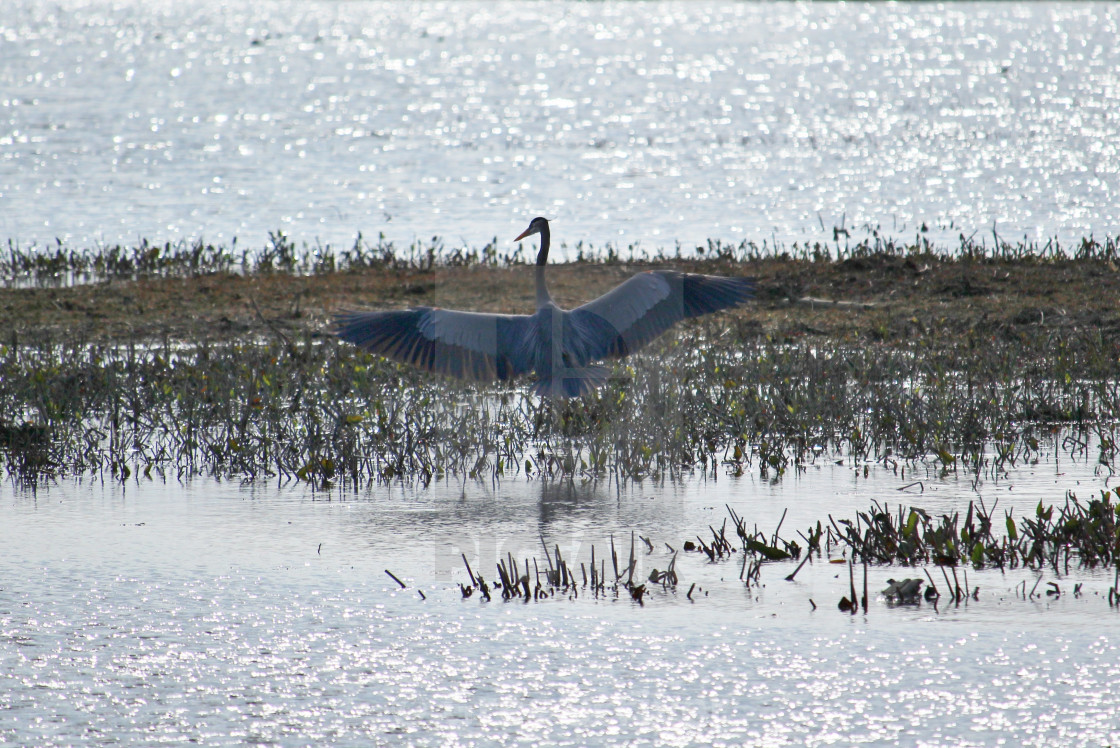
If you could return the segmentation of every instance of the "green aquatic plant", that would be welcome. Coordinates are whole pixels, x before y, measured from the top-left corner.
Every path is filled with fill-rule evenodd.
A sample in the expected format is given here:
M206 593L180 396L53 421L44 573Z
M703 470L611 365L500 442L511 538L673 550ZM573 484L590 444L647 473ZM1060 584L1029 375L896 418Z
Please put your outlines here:
M679 545L680 551L666 543L670 560L664 572L654 568L643 578L636 575L639 551L644 557L655 552L654 541L630 531L629 553L610 535L609 556L592 545L586 557L565 559L558 544L551 549L542 535L543 557L516 558L509 554L497 561L494 589L503 601L534 601L585 597L617 599L628 595L641 605L657 586L671 597L697 561L706 565L736 564L739 568L739 579L747 589L762 588L762 570L797 565L784 579L792 582L805 565L823 558L848 567L840 609L852 613L869 608L869 565L924 567L918 576L889 581L881 593L889 605L909 605L946 600L953 605L979 599L980 589L969 581L968 570L997 565L1002 570L1022 568L1041 573L1049 568L1060 578L1069 576L1072 558L1080 569L1116 568L1120 580L1120 491L1117 487L1083 503L1070 492L1062 505L1039 505L1028 515L1017 519L1005 512L1006 534L992 509L979 502L970 504L964 518L957 512L938 516L920 507L899 505L895 511L877 502L853 519L830 517L798 535L806 544L782 536L785 513L768 535L728 505L728 517L718 526L711 525ZM471 585L459 584L463 599L478 594L486 603L494 599L491 586L472 569L464 553L463 560ZM1030 591L1024 582L1016 586L1016 597L1033 600L1042 575ZM1061 586L1052 580L1038 597L1062 595ZM1120 595L1115 584L1108 590L1108 605L1120 605ZM679 556L697 560L678 572ZM863 565L862 596L857 584L857 565ZM686 597L691 601L697 583L691 582ZM1073 585L1073 595L1080 596L1083 583Z
M619 480L753 470L772 479L824 459L845 459L857 464L878 461L904 478L923 466L971 475L998 474L1021 462L1038 460L1043 451L1095 454L1099 470L1113 471L1120 400L1118 360L1106 346L1064 346L1060 339L1029 343L993 338L984 346L915 347L830 345L738 334L735 324L714 320L692 325L685 337L670 337L615 369L605 388L582 400L557 404L535 397L521 384L469 386L427 375L309 333L285 340L251 339L189 345L168 340L150 346L97 344L76 338L21 340L0 347L0 469L21 480L92 471L122 477L211 475L225 479L271 479L356 488L376 482L558 477Z
M506 266L528 262L520 247L502 251L496 237L482 246L450 246L438 236L399 245L381 233L373 241L358 233L350 246L297 242L278 229L260 246L246 246L235 238L226 247L200 238L173 242L144 239L132 247L119 244L69 248L59 239L52 245L22 246L9 239L6 251L0 251L0 282L10 285L52 286L143 278L180 278L234 272L248 275L275 273L313 275L373 268L394 271L426 271L437 267ZM956 244L937 246L920 231L912 239L884 236L875 227L866 227L862 238L854 239L849 230L833 231L833 243L819 241L784 243L774 240L727 242L712 238L702 245L675 245L650 249L634 243L624 248L608 243L598 247L582 242L560 248L579 263L662 262L688 260L741 263L780 259L811 263L847 262L853 265L890 260L918 262L1060 262L1072 260L1120 263L1120 236L1101 239L1086 237L1071 245L1062 245L1057 239L1009 241L994 234L992 238L960 235ZM882 334L890 334L884 320ZM961 292L968 293L967 279Z
M1032 514L1016 518L1008 511L1000 523L995 506L988 508L982 501L970 502L964 518L957 512L935 516L921 508L898 505L896 512L877 502L867 512L858 512L854 520L830 518L825 537L818 531L809 544L810 551L821 552L835 546L846 548L854 558L873 563L917 566L931 563L943 566L967 565L979 568L994 566L1003 569L1023 567L1038 569L1049 567L1056 572L1068 573L1072 559L1081 567L1115 566L1120 562L1120 491L1102 490L1099 497L1082 502L1073 492L1067 492L1063 505L1043 505L1041 500Z

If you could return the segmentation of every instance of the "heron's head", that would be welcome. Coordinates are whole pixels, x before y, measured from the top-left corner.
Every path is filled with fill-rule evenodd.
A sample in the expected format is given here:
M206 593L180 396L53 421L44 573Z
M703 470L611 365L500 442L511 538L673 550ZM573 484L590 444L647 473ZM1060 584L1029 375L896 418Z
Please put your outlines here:
M541 234L540 248L537 260L537 264L544 265L547 259L549 244L549 230L547 218L539 217L535 217L530 223L527 229L517 236L514 241L519 241L533 234Z

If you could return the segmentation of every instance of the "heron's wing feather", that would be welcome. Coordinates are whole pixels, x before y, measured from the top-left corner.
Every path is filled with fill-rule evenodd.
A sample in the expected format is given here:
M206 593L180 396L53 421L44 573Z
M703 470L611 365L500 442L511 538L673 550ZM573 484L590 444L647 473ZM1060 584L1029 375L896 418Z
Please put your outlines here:
M373 353L432 372L475 381L506 380L530 370L532 362L526 354L525 340L530 328L527 316L474 313L426 307L415 307L407 310L344 313L336 318L336 334L343 339Z
M602 296L572 311L581 328L602 329L600 320L605 321L613 332L607 334L597 333L593 358L627 355L647 344L682 319L703 315L736 306L753 297L754 281L748 278L732 278L667 271L658 271L638 274Z

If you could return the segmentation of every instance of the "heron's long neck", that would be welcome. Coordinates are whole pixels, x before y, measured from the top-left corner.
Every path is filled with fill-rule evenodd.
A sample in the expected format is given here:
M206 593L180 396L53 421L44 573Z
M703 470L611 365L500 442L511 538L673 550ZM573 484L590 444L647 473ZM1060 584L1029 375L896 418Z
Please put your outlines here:
M547 287L545 275L545 271L550 242L550 237L547 223L540 233L540 247L535 268L536 296L536 304L538 308L547 305L553 301Z

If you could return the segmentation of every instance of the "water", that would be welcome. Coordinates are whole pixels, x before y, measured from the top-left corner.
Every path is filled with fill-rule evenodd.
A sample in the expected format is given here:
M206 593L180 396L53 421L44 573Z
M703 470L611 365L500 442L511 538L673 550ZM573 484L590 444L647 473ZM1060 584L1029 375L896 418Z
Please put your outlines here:
M0 23L0 237L28 245L61 239L72 246L186 238L259 246L277 228L300 240L350 245L358 232L404 241L436 235L477 246L496 236L504 248L533 215L547 215L560 241L659 247L722 240L831 241L834 226L912 239L924 225L930 238L953 245L960 232L981 239L1076 240L1120 234L1120 61L1118 13L1112 4L1016 4L534 3L274 2L91 0L9 0Z
M120 486L87 479L30 492L5 486L0 507L0 740L12 745L119 744L293 745L616 744L819 745L823 744L1100 745L1120 740L1116 614L1106 603L1107 571L1040 577L1060 584L1064 594L1023 600L1015 588L1039 580L1034 572L972 571L979 598L958 606L892 606L877 594L887 579L922 573L896 566L871 569L872 610L856 617L838 612L836 603L848 590L846 567L814 562L788 583L791 562L764 566L761 587L747 589L738 581L738 563L707 564L695 553L678 557L682 583L675 593L655 589L643 606L613 595L526 603L462 599L456 583L468 580L460 553L491 580L499 556L541 557L540 535L577 563L607 551L611 533L625 558L632 528L655 544L651 553L638 541L639 573L667 565L669 550L727 516L724 501L769 533L785 512L784 537L818 519L850 517L876 500L950 512L977 498L1021 514L1074 490L1085 499L1111 483L1089 463L1062 458L1017 468L998 480L972 481L924 472L903 477L888 469L824 463L774 483L749 476L672 484L546 486L531 482L378 488L358 495L324 495L296 487L199 481L184 486L139 480ZM402 591L384 572L387 567L410 586ZM924 490L897 491L919 477Z
M533 214L549 215L559 240L660 246L708 240L825 239L838 224L909 238L925 223L932 238L951 242L960 231L1030 239L1118 234L1120 56L1115 7L1101 4L966 5L527 3L9 1L0 20L0 239L76 245L199 237L254 244L279 227L299 240L350 243L358 231L404 240L438 234L475 245L516 235ZM979 599L956 605L891 606L875 592L918 569L871 568L871 612L851 617L835 607L848 590L847 567L814 562L789 583L790 563L765 565L759 587L745 588L736 563L705 564L696 553L678 556L679 589L653 589L644 606L613 596L515 603L461 599L462 555L492 581L497 559L542 557L541 536L577 563L607 554L612 533L623 557L636 530L640 576L665 566L683 542L723 522L728 502L753 525L791 537L819 519L850 517L876 500L955 512L977 497L1020 516L1073 490L1085 499L1111 484L1093 465L1054 456L984 481L826 462L775 483L750 477L663 484L560 486L517 481L327 495L271 484L70 481L31 492L4 483L0 501L0 744L29 745L202 743L206 745L709 744L1105 745L1120 742L1116 613L1105 601L1110 573L970 572ZM1057 582L1063 593L1024 599L1019 588Z

